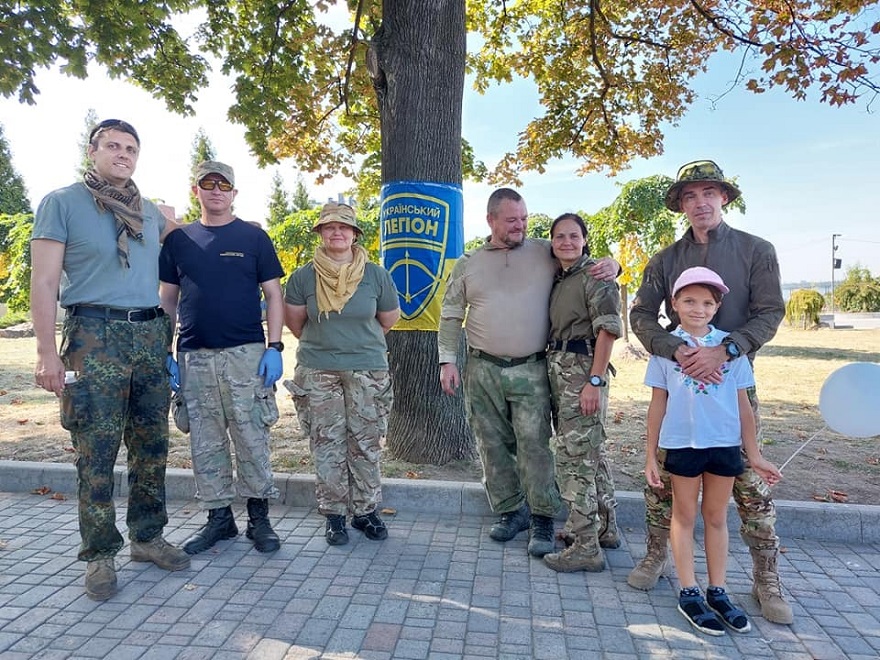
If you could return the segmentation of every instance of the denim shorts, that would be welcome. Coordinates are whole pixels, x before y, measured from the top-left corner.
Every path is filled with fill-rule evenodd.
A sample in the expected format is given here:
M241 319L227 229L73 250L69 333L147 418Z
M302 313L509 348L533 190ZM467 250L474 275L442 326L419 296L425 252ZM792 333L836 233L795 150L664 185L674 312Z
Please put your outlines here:
M743 473L744 465L740 446L733 447L718 447L703 449L684 448L678 449L667 449L664 467L671 474L684 477L696 477L704 473L708 473L724 477L736 477Z

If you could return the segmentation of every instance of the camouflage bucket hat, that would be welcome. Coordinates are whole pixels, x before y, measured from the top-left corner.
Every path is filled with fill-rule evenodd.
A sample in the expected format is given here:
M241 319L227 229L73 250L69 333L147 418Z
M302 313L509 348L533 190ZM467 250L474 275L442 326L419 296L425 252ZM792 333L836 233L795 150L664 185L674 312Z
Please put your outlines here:
M346 204L339 204L335 202L329 202L322 207L320 214L319 219L312 229L315 233L319 231L320 226L333 222L338 222L352 227L358 235L362 235L362 231L357 223L355 212L353 208Z
M725 192L728 198L726 205L738 198L742 194L738 188L725 180L722 170L716 163L710 160L701 160L685 164L679 170L675 182L667 191L665 201L666 207L675 212L681 212L680 203L680 194L683 187L688 184L698 182L708 182L718 184Z

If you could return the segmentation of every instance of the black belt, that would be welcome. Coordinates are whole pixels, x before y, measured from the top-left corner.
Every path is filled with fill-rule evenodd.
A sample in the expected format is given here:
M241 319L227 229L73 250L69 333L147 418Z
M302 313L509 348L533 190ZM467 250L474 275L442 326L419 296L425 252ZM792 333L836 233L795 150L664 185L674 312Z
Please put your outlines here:
M478 349L469 349L469 354L473 357L490 362L500 367L505 368L517 366L528 363L538 361L544 359L546 355L546 351L540 351L524 357L512 358L503 358L492 355Z
M593 356L593 348L592 341L578 339L576 340L560 340L550 341L548 345L548 351L553 351L570 352L589 356Z
M107 321L126 321L130 323L150 321L163 316L165 313L161 307L128 309L105 307L76 305L67 309L67 314L71 316L78 316L103 319Z

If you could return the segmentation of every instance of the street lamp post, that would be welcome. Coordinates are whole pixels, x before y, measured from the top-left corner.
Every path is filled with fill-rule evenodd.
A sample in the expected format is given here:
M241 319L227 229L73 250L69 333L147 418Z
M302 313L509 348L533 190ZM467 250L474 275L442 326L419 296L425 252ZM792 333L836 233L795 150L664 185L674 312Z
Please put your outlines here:
M839 246L836 243L836 239L842 235L834 233L832 235L831 271L831 319L830 326L833 330L835 327L835 306L834 297L835 275L835 270L840 268L841 260L836 257L836 252Z

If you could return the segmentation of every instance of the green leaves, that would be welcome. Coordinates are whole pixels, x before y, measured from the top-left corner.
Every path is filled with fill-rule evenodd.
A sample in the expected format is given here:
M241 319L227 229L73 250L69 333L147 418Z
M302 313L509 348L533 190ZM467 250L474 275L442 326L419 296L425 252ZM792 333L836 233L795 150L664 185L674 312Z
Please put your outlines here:
M878 0L757 0L751 3L713 3L691 0L579 0L563 3L553 0L469 0L466 29L474 34L476 47L466 63L478 91L519 78L532 80L544 111L521 129L515 149L501 156L489 171L465 145L463 175L496 183L517 181L523 170L543 171L549 161L571 154L581 162L579 173L622 171L633 158L661 154L665 131L681 118L695 98L690 84L719 49L741 53L743 64L734 83L756 93L778 86L798 100L814 91L822 102L841 106L880 93L876 72L880 61ZM104 64L112 76L127 78L164 100L173 112L189 113L200 89L207 84L208 55L218 58L222 72L232 77L229 118L246 127L246 138L261 164L292 156L303 170L318 173L318 182L338 173L355 179L364 165L365 191L375 190L375 164L380 148L376 90L364 64L371 41L381 37L383 3L346 1L182 0L148 3L138 0L7 0L0 22L0 93L32 104L39 92L33 81L36 69L56 65L69 75L85 78L90 61ZM352 24L330 27L323 12L342 5L351 13ZM177 26L190 25L194 19L202 21L191 35L182 35Z

